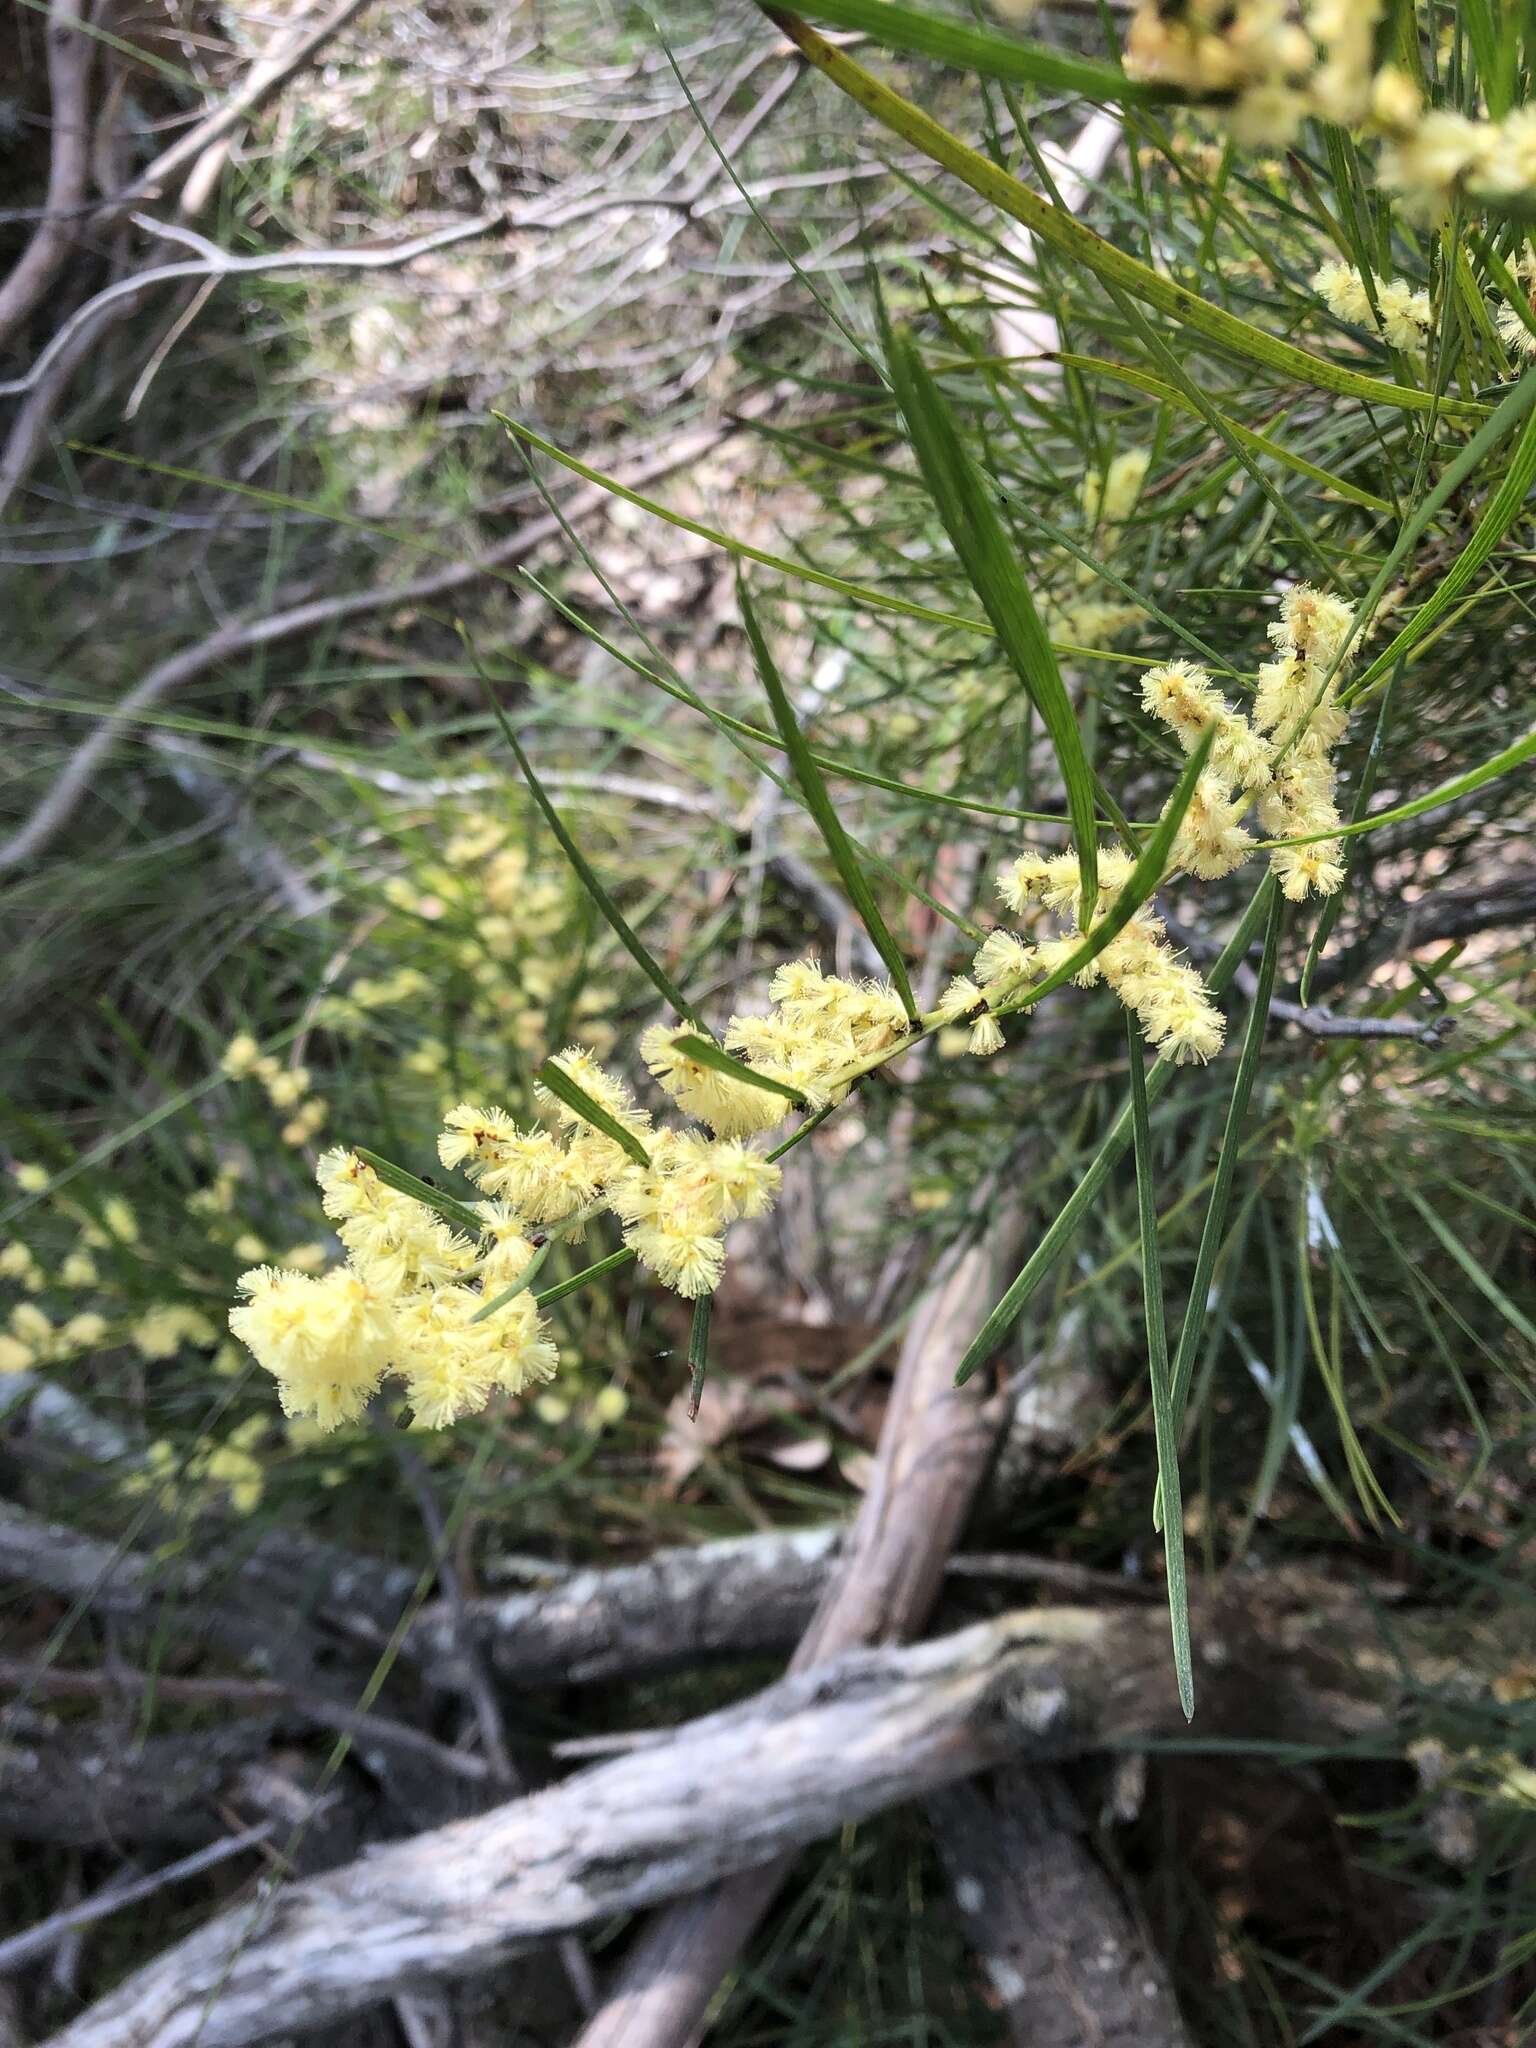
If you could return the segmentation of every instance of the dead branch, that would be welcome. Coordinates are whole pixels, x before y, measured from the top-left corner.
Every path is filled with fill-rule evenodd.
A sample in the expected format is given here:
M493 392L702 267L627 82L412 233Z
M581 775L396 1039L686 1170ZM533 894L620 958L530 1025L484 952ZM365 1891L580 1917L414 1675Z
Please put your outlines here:
M158 240L192 241L197 256L156 265L109 284L75 310L55 332L24 374L0 384L0 397L22 396L45 384L60 361L74 362L98 339L101 328L122 316L143 294L163 284L304 271L372 271L398 268L426 255L493 232L507 222L504 211L450 223L436 230L384 247L278 249L255 256L235 256L183 228L135 212L132 223ZM7 500L0 495L0 512Z
M376 1850L359 1862L228 1911L146 1967L55 2037L54 2048L237 2048L332 2021L423 1981L493 1968L533 1944L766 1865L844 1825L1012 1758L1060 1758L1182 1731L1162 1613L1063 1608L1016 1613L916 1647L858 1651L790 1677L744 1703L685 1725L670 1738L477 1817ZM1464 1613L1396 1619L1390 1644L1382 1644L1369 1607L1325 1580L1279 1574L1240 1580L1193 1617L1202 1691L1202 1733L1319 1742L1388 1730L1403 1703L1430 1686L1476 1695L1499 1665L1499 1644Z
M76 10L85 0L52 0L45 34L50 98L50 160L44 214L21 257L0 286L0 345L25 321L45 293L74 243L74 222L87 192L90 161L90 84L95 41L84 31Z
M50 1727L26 1733L16 1722L36 1718L6 1715L0 1765L0 1834L11 1838L69 1844L203 1842L217 1829L216 1808L237 1795L242 1767L263 1758L271 1746L276 1724L268 1717L235 1720L214 1731L150 1738L137 1744L127 1740L121 1726L93 1728L84 1735L67 1735Z
M91 1896L0 1942L0 1973L11 1971L44 1955L66 1937L113 1914L265 1843L275 1831L274 1823L267 1822L222 1839L143 1876L124 1881L121 1875Z
M502 1680L519 1686L596 1681L676 1668L714 1657L768 1653L789 1648L805 1625L823 1589L845 1528L828 1525L799 1532L764 1535L662 1551L640 1564L567 1574L552 1585L466 1602L465 1619ZM424 1612L405 1648L435 1683L458 1683L455 1615L445 1606Z
M151 1700L168 1704L227 1705L266 1710L281 1720L347 1733L360 1743L382 1743L414 1752L448 1775L483 1784L492 1773L483 1759L445 1745L406 1723L343 1705L299 1687L271 1680L232 1677L183 1677L113 1666L103 1670L63 1667L48 1663L0 1657L0 1688L15 1689L28 1698L105 1699L136 1707Z
M299 21L291 35L276 39L273 50L253 64L244 81L218 106L154 160L131 186L113 198L118 208L170 192L183 170L195 174L205 154L227 140L236 128L294 76L314 62L322 50L360 13L369 0L337 0L326 12ZM199 178L199 200L206 196L206 178Z

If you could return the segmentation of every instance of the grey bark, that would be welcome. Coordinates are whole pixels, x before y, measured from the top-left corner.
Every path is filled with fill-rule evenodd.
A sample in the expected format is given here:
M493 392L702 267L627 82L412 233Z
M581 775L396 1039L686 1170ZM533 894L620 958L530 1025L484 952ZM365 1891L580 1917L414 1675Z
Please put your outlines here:
M763 1535L661 1551L640 1564L568 1573L549 1586L465 1601L465 1618L499 1676L517 1686L596 1681L696 1664L713 1657L773 1653L793 1644L819 1598L846 1527L827 1525L798 1532ZM407 1652L438 1683L459 1683L454 1616L445 1604L425 1612L407 1640Z

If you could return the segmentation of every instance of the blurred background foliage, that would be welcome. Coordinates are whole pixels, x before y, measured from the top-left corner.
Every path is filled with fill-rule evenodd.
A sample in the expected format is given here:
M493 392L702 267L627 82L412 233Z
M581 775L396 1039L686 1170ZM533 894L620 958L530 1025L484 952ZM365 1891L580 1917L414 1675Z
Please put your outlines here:
M4 528L4 810L19 826L109 705L190 648L199 658L113 737L70 820L7 876L3 1050L6 1491L62 1522L152 1551L167 1585L274 1534L406 1565L402 1606L446 1516L465 1582L494 1586L520 1555L582 1562L845 1513L868 1473L893 1347L916 1286L987 1189L1014 1189L1041 1234L1080 1181L1124 1099L1125 1046L1112 994L1064 990L983 1063L944 1038L801 1149L779 1213L735 1239L700 1427L682 1417L686 1318L627 1273L553 1307L563 1371L543 1397L442 1432L292 1426L223 1323L237 1273L259 1257L304 1268L332 1255L311 1177L317 1147L345 1139L429 1173L442 1109L468 1096L526 1111L538 1060L572 1038L629 1069L656 1000L585 897L502 748L477 671L487 671L568 824L646 942L714 1023L761 1002L772 966L801 951L867 973L868 948L782 768L732 588L742 560L780 666L882 903L928 1000L998 917L992 873L1027 844L1062 845L1063 787L1037 718L992 639L919 480L881 369L877 301L915 336L983 470L1056 646L1100 785L1132 821L1156 817L1179 760L1139 703L1145 666L1203 648L1240 694L1285 583L1304 578L1358 600L1470 430L1449 404L1394 410L1296 383L1213 346L1026 235L815 76L754 8L430 4L368 10L231 147L197 231L235 254L295 251L291 271L171 285L132 301L77 368L13 489ZM1511 1643L1508 1697L1480 1712L1427 1705L1414 1751L1213 1755L1199 1738L1151 1761L1144 1796L1100 1837L1164 1947L1194 2036L1216 2043L1514 2043L1529 2022L1536 1790L1528 1765L1533 1320L1530 796L1524 772L1360 840L1310 995L1400 1037L1273 1021L1247 1119L1185 1422L1184 1504L1191 1572L1291 1563L1485 1611ZM1502 398L1521 368L1495 321L1523 227L1405 220L1347 134L1311 127L1286 151L1240 150L1193 113L1133 107L1079 215L1159 275L1330 362L1470 406ZM989 1495L978 1539L1116 1571L1158 1574L1134 1177L1115 1172L1006 1343L1031 1403ZM929 1850L900 1813L815 1852L736 1983L711 2038L734 2044L1002 2039L947 1917ZM1532 526L1522 505L1470 586L1358 708L1341 751L1345 802L1383 811L1481 766L1529 728ZM99 52L98 178L123 182L261 49L278 11L174 1L115 10ZM1082 102L859 46L852 54L1029 185L1060 177ZM1180 1073L1152 1108L1159 1238L1171 1317L1182 1316L1231 1091L1241 996L1224 1058ZM46 181L43 15L18 8L4 24L9 258ZM674 1720L765 1674L735 1672L533 1698L524 1741ZM1418 358L1332 313L1310 282L1324 261L1363 259L1429 293L1435 328ZM1402 562L1362 667L1446 576L1511 460L1501 443ZM30 2007L56 2019L184 1925L165 1900L110 1924ZM111 1626L5 1588L7 1656L110 1663ZM5 1919L22 1926L104 1872L103 1851L0 1852ZM119 217L67 269L12 371L150 239ZM1166 897L1181 942L1208 959L1248 900L1242 876ZM384 246L482 217L484 229L389 271L326 269L317 250ZM1045 5L1029 35L1100 52L1123 16ZM1477 69L1464 9L1431 4L1421 31L1459 76ZM636 488L647 505L582 484L492 413ZM1293 914L1277 986L1294 1006L1317 905ZM223 1072L239 1034L273 1060L265 1080ZM1128 504L1105 491L1128 452L1146 460ZM612 1245L558 1250L556 1280Z

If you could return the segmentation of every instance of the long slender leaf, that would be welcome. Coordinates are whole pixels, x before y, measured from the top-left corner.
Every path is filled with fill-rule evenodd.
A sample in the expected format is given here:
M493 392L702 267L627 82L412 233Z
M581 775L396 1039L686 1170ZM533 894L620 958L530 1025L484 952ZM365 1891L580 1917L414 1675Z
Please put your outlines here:
M1085 928L1097 895L1097 809L1093 777L1075 713L1013 545L993 505L988 486L966 450L947 403L908 337L896 331L888 335L888 358L897 401L910 434L923 477L956 552L998 636L999 642L1046 727L1063 777L1082 881Z
M1136 1172L1142 1281L1160 1497L1165 1504L1163 1522L1165 1569L1175 1667L1181 1704L1187 1720L1193 1718L1194 1694L1185 1568L1182 1504L1178 1462L1178 1434L1171 1387L1165 1323L1144 1048L1135 1019L1127 1012L1131 1113Z
M599 1260L576 1274L535 1295L535 1302L541 1309L550 1306L591 1283L635 1261L637 1255L631 1248L625 1247Z
M671 1040L672 1046L696 1063L710 1068L738 1081L784 1098L800 1108L806 1105L805 1095L793 1086L762 1073L736 1059L712 1040L693 1034L679 1034Z
M559 1062L558 1058L552 1057L541 1063L537 1077L541 1085L590 1125L618 1145L641 1166L650 1166L650 1155L641 1140L591 1097Z
M1206 1299L1225 1231L1239 1154L1241 1135L1261 1055L1286 917L1286 898L1277 890L1272 896L1255 987L1222 1134L1214 1182L1203 1225L1188 1300L1173 1367L1173 1390L1176 1420L1181 1424L1205 1314Z
M1329 675L1342 663L1352 642L1365 630L1379 602L1434 519L1471 478L1501 441L1521 423L1536 404L1536 366L1527 371L1479 428L1426 494L1418 499L1356 611L1355 630L1341 648ZM1390 670L1390 665L1380 656L1341 693L1344 702L1352 702Z
M712 1302L712 1295L706 1294L695 1299L690 1327L688 1358L690 1380L688 1412L690 1420L697 1420L708 1364L708 1342Z
M864 33L887 48L923 55L945 64L1015 84L1038 84L1051 91L1076 93L1093 100L1133 105L1168 100L1168 89L1130 78L1117 66L937 15L928 10L892 4L888 0L813 0L808 12L837 28ZM765 11L783 26L782 11L769 7Z
M526 442L577 475L662 520L711 543L739 561L751 561L796 580L807 581L837 592L854 603L972 633L987 634L986 622L901 599L755 547L694 520L600 472L499 411L494 416L513 437Z
M1254 454L1289 468L1342 498L1387 517L1394 509L1386 500L1307 460L1270 436L1253 430L1224 413L1218 415L1226 432ZM1185 411L1196 411L1185 394L1171 384L1142 369L1093 357L1058 351L1053 360L1086 374L1117 382Z
M738 595L743 619L757 668L807 807L823 839L849 899L881 957L910 1020L915 1022L917 1013L904 961L883 920L868 882L843 829L819 769L798 721L753 609L744 581L738 583Z
M484 1322L503 1308L519 1295L530 1288L558 1239L551 1237L536 1249L522 1273L508 1286L493 1297L469 1319L471 1326Z
M351 1148L375 1173L382 1182L396 1192L406 1195L433 1210L457 1228L477 1237L484 1231L484 1221L474 1209L383 1157L361 1146Z
M1443 1246L1478 1290L1499 1312L1528 1345L1536 1346L1536 1324L1504 1291L1425 1199L1411 1186L1407 1191L1410 1200Z
M668 974L639 939L564 824L505 715L488 677L482 677L493 715L545 819L590 898L642 971L676 1012L702 1032L702 1021Z
M576 629L638 677L701 714L726 736L743 738L783 751L782 736L718 709L674 677L669 677L626 651L533 574L524 577ZM957 796L886 776L820 749L813 749L814 758L824 773L924 803L991 816L1027 821L1062 822L1059 815L993 803L981 798ZM65 709L78 709L82 715L99 716L100 705L92 700L81 700L78 706L66 705ZM244 728L234 736L247 737Z
M1202 1227L1189 1294L1172 1369L1172 1404L1176 1431L1181 1431L1198 1346L1206 1318L1208 1296L1225 1231L1240 1153L1241 1135L1261 1054L1285 923L1286 899L1278 889L1272 894L1262 956L1221 1138L1215 1176ZM1161 1488L1153 1519L1161 1509Z
M1265 845L1302 844L1321 839L1355 837L1426 813L1454 801L1519 768L1536 753L1536 728L1474 768L1440 785L1420 797L1359 820L1319 832L1282 841L1260 842Z
M1536 412L1530 412L1526 420L1506 471L1489 499L1467 543L1452 566L1408 622L1362 674L1355 687L1357 693L1388 672L1418 643L1457 600L1524 510L1532 485L1536 480Z

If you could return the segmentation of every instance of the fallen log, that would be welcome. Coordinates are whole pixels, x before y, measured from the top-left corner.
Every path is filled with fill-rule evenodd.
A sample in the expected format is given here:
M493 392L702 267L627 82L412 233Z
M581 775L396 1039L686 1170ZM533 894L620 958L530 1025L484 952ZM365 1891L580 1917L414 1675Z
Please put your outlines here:
M844 1825L1013 1759L1050 1760L1172 1736L1184 1730L1168 1651L1166 1618L1152 1609L1034 1608L913 1647L858 1651L791 1676L742 1704L681 1726L670 1738L482 1814L383 1848L324 1877L281 1888L225 1913L146 1967L53 2038L52 2048L235 2048L330 2022L427 1981L489 1969L539 1943L770 1864ZM1475 1695L1499 1665L1498 1644L1467 1615L1396 1616L1387 1642L1371 1606L1311 1577L1254 1575L1196 1609L1194 1633L1201 1684L1201 1733L1314 1743L1389 1731L1404 1702L1435 1686Z

